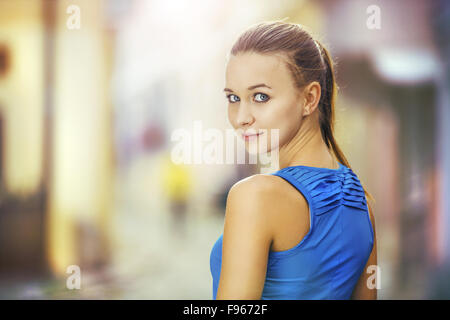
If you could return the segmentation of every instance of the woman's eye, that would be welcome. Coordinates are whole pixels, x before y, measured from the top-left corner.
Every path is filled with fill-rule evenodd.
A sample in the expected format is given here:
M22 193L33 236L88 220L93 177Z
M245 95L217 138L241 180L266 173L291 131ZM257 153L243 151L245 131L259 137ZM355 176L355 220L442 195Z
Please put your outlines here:
M263 93L258 93L256 94L255 95L255 100L258 102L265 102L269 99L268 95L267 95Z
M230 103L234 103L239 101L239 99L236 95L232 94L228 94L230 95L227 95L227 97Z

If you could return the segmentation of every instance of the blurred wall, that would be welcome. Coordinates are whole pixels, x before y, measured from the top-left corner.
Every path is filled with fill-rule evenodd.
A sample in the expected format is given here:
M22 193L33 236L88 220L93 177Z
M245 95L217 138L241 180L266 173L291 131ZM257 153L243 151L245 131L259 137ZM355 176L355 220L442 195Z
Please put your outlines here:
M108 260L107 227L112 201L112 118L109 88L111 57L108 49L111 45L109 35L103 30L104 18L104 1L76 1L81 16L79 29L68 29L68 21L74 13L67 13L74 1L57 1L55 7L55 21L53 30L54 42L54 72L52 85L53 113L52 155L51 195L49 201L48 237L49 255L52 268L55 272L63 273L70 264L76 264L87 268L104 263Z
M46 268L45 249L45 235L44 224L46 207L46 191L43 172L44 162L43 142L44 138L44 119L43 115L44 105L44 28L42 16L42 3L38 1L9 1L1 0L0 5L0 57L1 61L0 84L0 206L0 272L42 273Z

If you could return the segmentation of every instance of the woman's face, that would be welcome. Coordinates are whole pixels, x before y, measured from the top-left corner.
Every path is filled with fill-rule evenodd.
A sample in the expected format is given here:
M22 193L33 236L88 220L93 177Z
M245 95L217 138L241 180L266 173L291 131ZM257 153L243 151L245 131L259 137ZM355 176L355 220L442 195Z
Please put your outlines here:
M246 52L235 56L231 55L226 68L226 86L224 90L228 99L228 116L230 122L240 137L244 139L247 151L251 144L259 145L263 138L267 144L267 152L283 146L293 138L299 129L302 119L304 100L300 91L294 85L294 81L288 68L280 56ZM271 141L272 129L279 129L278 136L278 141ZM242 134L248 133L255 134L260 132L264 133L245 138Z

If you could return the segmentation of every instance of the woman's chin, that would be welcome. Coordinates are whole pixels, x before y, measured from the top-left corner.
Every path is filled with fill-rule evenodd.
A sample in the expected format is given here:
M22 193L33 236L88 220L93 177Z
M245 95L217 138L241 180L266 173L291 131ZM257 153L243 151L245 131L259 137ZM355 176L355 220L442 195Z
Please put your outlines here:
M255 154L253 155L260 154L266 154L270 152L270 147L261 145L257 143L250 142L246 141L248 142L245 142L245 147L246 151L250 154Z

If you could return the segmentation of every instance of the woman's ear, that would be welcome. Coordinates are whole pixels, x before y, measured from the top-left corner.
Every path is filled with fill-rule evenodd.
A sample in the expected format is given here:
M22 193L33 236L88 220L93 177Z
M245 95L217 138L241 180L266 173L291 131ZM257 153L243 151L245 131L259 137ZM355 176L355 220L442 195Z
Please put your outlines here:
M302 89L304 90L299 90L298 89L296 98L298 102L298 108L300 108L302 117L304 117L310 114L310 107L308 106L308 102L306 96L305 97L306 90Z
M312 105L308 104L308 100L305 97L303 105L303 114L301 115L306 116L311 114L311 106Z
M310 115L318 106L320 99L321 92L320 88L320 84L316 81L315 81L306 86L303 95L304 93L304 110L303 115Z

